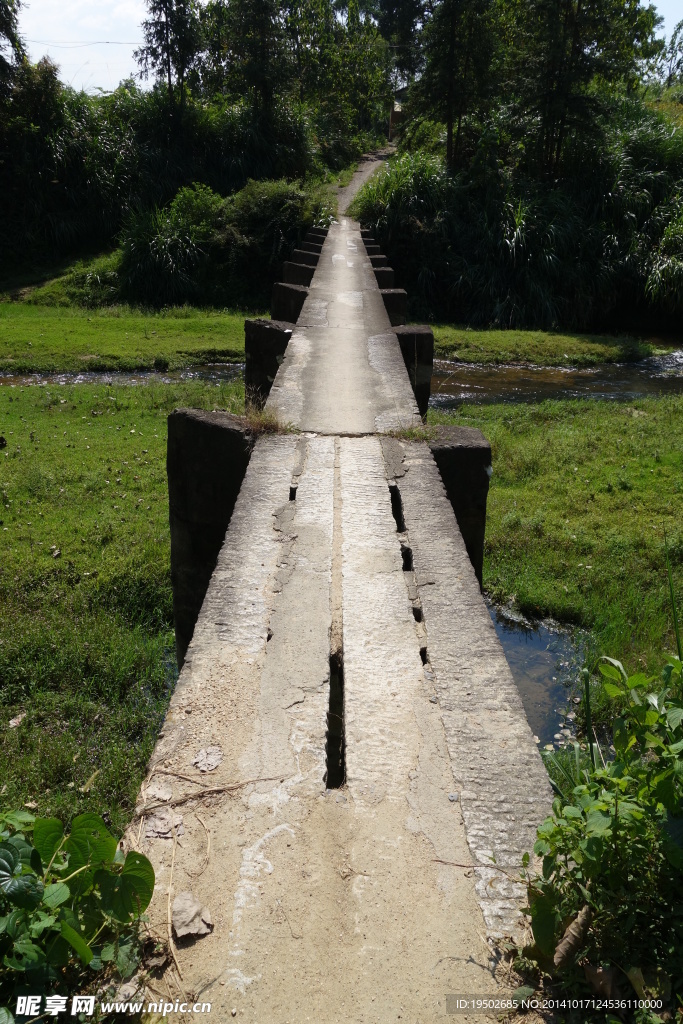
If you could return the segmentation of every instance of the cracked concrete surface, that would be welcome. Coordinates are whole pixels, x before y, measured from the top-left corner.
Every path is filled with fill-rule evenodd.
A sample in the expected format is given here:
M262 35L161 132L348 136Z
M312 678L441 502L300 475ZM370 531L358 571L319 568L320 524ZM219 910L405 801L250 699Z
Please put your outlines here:
M212 912L213 933L176 951L183 977L168 983L212 1003L213 1018L256 1024L430 1022L446 1019L446 994L494 995L500 992L490 938L521 933L519 865L550 802L548 782L434 461L426 445L380 434L420 422L407 374L355 224L345 220L329 233L313 284L269 399L269 408L303 433L263 436L257 442L138 804L139 819L128 838L151 858L158 876L150 912L152 928L165 935L168 900L188 889ZM326 740L330 702L330 666L335 654L343 659L345 779L341 789L326 788ZM193 763L200 749L219 747L223 757L214 771L201 773ZM147 831L144 821L171 808L172 829Z

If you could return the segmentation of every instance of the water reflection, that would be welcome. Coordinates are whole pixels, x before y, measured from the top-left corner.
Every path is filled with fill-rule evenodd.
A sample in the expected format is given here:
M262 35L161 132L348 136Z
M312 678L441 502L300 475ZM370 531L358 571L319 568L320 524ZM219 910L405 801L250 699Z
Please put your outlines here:
M190 366L179 370L101 371L84 371L43 374L39 373L25 374L0 374L0 386L47 386L89 384L120 385L171 384L194 380L212 383L217 385L243 377L244 363L215 363Z
M571 703L574 688L583 660L581 634L573 636L552 622L545 621L533 624L508 609L489 605L489 611L521 698L530 727L542 746L562 742L556 738L568 739L571 732L573 717L566 721L564 712ZM563 728L568 731L564 734L560 733Z
M549 398L560 399L585 398L616 400L633 400L651 395L683 393L683 349L660 356L653 356L636 363L603 364L598 367L587 369L509 365L495 366L436 361L432 381L431 407L442 409L454 408L463 403L488 404L499 402L539 402Z

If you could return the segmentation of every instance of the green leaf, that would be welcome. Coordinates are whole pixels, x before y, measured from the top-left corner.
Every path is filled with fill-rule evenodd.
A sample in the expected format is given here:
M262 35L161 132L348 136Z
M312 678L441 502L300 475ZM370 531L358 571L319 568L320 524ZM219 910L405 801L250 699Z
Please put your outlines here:
M27 937L22 937L14 942L12 953L5 958L5 963L15 970L20 971L32 969L45 961L45 954L41 948Z
M87 813L74 818L70 835L66 842L65 847L69 855L69 867L72 872L90 863L94 866L104 863L112 863L117 847L117 841L108 830L102 819L97 814Z
M20 810L6 812L0 815L0 820L5 822L18 831L31 826L35 820L35 816L26 811Z
M611 817L603 812L599 810L588 812L586 830L588 835L599 836L609 831L612 821Z
M623 689L619 687L612 683L604 682L603 684L603 688L606 694L610 697L614 698L618 698L622 697L624 693Z
M616 718L613 724L613 739L615 750L621 754L626 750L628 742L628 731L626 721L622 718Z
M512 999L520 1003L525 1000L529 1000L534 996L535 990L532 986L521 986L515 990L512 995Z
M67 884L61 881L48 885L45 889L43 896L43 903L51 909L55 909L68 900L71 894Z
M38 852L23 836L15 835L6 840L11 845L18 851L22 865L37 874L42 874L42 863Z
M0 844L0 893L4 893L11 903L18 907L26 909L32 909L39 904L43 893L43 882L32 874L18 874L18 870L21 866L20 852L8 842Z
M31 917L29 932L32 938L37 938L48 928L56 923L56 918L52 915L46 914L45 912L38 910Z
M683 707L673 707L667 709L666 714L668 724L670 729L674 730L678 728L683 721Z
M63 825L57 818L49 818L43 819L39 818L34 822L33 839L34 845L46 866L50 863L63 838Z
M555 947L555 937L560 927L561 922L559 913L553 901L548 897L544 895L535 899L530 909L534 939L540 951L549 956L553 954Z
M14 1018L10 1011L6 1008L0 1007L0 1024L15 1024Z
M65 921L62 921L60 925L61 931L61 935L77 954L83 963L87 966L93 958L93 951L78 932Z
M139 916L148 907L153 894L155 878L153 867L147 858L132 850L127 854L122 871L118 875L105 871L98 871L94 879L100 888L103 912L122 922Z

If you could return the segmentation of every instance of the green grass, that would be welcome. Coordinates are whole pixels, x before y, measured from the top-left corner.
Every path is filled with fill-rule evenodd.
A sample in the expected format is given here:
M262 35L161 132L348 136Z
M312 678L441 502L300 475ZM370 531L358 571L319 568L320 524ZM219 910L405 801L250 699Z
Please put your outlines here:
M206 311L185 307L154 314L123 307L88 310L3 301L0 305L0 371L15 373L96 370L174 369L192 364L219 361L240 361L244 359L244 320L245 312Z
M87 809L101 813L119 832L127 822L166 708L175 674L169 555L168 505L165 468L166 420L170 410L179 405L243 411L244 397L241 383L212 386L193 382L185 384L114 387L101 385L1 387L0 392L0 434L7 443L0 450L0 808L37 804L38 814L54 814L66 820ZM10 719L25 715L18 727L9 728Z
M433 329L435 338L435 353L437 357L471 363L515 364L520 363L547 366L595 366L602 363L634 361L679 347L683 341L657 344L628 337L516 330L478 330L450 325L435 325Z
M619 657L630 670L660 671L663 653L675 650L663 538L666 529L679 608L683 606L683 431L683 397L642 399L630 405L595 401L544 402L538 405L498 405L462 408L453 414L429 412L428 423L449 422L479 427L492 443L494 469L488 507L483 586L497 602L513 599L524 614L534 617L549 615L564 623L580 625L591 631L595 652Z

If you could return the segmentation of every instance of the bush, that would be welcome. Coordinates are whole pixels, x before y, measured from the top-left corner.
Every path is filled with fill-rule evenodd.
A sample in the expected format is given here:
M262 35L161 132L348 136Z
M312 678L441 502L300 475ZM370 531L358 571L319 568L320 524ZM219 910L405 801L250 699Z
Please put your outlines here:
M362 188L353 205L353 214L371 229L391 259L399 280L411 293L416 313L478 325L520 328L633 328L635 321L676 329L683 309L683 283L680 216L680 182L683 177L683 130L636 100L612 101L608 119L592 143L574 148L563 179L549 183L525 171L524 155L513 154L503 113L483 129L468 168L449 175L440 156L422 152L402 155ZM409 123L403 130L404 146L412 136L432 149L430 124Z
M127 298L153 306L181 304L266 304L280 264L311 224L329 224L332 212L327 194L319 189L281 180L273 182L249 182L241 191L224 200L207 186L196 183L179 191L167 210L146 211L131 218L122 235L120 269L121 292Z
M131 976L140 962L139 922L153 895L155 873L148 859L134 850L124 855L101 819L93 813L75 817L68 837L57 818L37 819L25 811L0 813L0 1021L12 1022L18 995L29 992L67 996L95 990Z
M683 964L679 955L683 942L683 661L670 657L659 680L638 673L629 677L619 662L604 658L600 666L604 690L616 713L613 729L614 759L597 767L581 768L577 744L574 770L562 769L566 784L558 787L552 815L539 827L535 851L543 860L541 877L529 878L529 907L535 944L524 953L550 974L563 974L563 985L607 997L621 995L663 999L664 1007L674 1011L683 995Z

